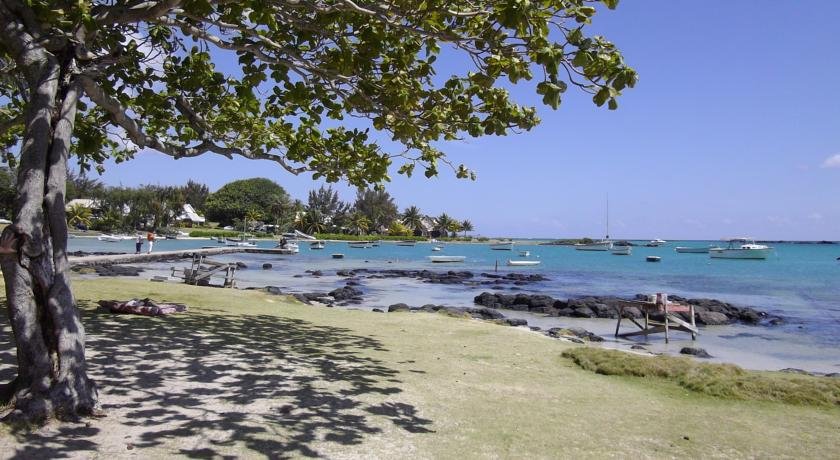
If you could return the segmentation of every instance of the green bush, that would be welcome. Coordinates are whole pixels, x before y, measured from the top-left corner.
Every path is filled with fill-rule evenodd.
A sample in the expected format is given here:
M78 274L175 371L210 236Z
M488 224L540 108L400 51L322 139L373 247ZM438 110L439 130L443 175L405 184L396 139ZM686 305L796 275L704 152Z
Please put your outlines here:
M730 399L785 402L791 404L822 406L840 406L840 379L774 372L749 371L733 365L701 363L688 358L663 356L648 357L619 351L585 347L579 347L562 352L563 356L572 360L584 369L604 375L656 378L671 381L689 390L712 396Z
M201 229L199 230L193 230L189 232L189 237L238 237L240 234L240 232L227 230L221 230Z

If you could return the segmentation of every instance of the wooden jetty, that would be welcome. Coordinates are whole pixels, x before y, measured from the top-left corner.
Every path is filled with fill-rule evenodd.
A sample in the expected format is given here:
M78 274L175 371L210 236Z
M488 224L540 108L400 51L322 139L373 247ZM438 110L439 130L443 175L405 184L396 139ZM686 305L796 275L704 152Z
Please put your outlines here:
M209 286L212 276L225 275L221 287L230 288L235 287L235 274L238 267L236 263L226 263L210 260L203 254L193 254L191 266L188 268L184 268L182 273L179 273L175 266L171 268L172 272L171 277L181 279L187 284L205 286Z
M665 342L668 343L670 338L670 330L676 330L691 333L692 340L696 340L698 329L695 323L694 305L686 305L669 302L665 294L657 294L655 301L622 301L615 303L618 314L615 337L627 338L632 336L665 333ZM644 314L643 325L633 317L624 318L624 309L634 307L640 310ZM625 333L619 333L621 324L623 319L627 319L640 329L639 330ZM687 313L691 321L686 321L677 315L677 313ZM651 320L651 314L655 314L660 320Z
M93 255L68 258L70 265L103 265L168 261L178 259L189 258L196 254L207 256L237 253L252 253L282 255L289 255L278 249L269 249L245 247L219 247L215 248L194 249L171 251L159 251L149 254L145 253L137 254L130 253L120 254Z

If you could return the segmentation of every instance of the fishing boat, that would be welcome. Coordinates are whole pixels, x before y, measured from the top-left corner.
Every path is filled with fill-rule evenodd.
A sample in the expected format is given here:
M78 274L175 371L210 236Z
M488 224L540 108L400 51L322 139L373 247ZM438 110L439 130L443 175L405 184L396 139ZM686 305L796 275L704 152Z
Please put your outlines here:
M464 262L467 256L428 256L428 259L433 263L457 263Z
M745 259L762 260L768 257L773 248L768 246L755 243L754 239L750 238L731 238L725 240L728 244L726 248L710 248L709 253L711 258L731 259Z
M350 241L352 242L348 242L349 247L352 248L369 248L373 247L373 243L366 241Z
M523 251L519 251L519 255L523 257L529 257L530 255L530 251L524 250Z
M493 250L505 250L509 251L512 250L513 246L513 241L508 241L510 242L503 242L492 244L490 245L490 249Z
M507 262L508 267L509 266L533 266L538 265L542 262L541 261L533 260L510 260L510 258Z
M661 257L657 256L647 256L646 259L647 262L659 262L661 261Z
M310 243L310 250L320 250L324 249L325 245L326 244L322 241L318 241Z
M338 253L331 254L331 256L334 259L342 259L344 258L344 254Z
M123 240L122 236L107 234L102 234L97 237L98 241L111 242L118 242Z
M674 249L678 253L690 253L709 254L711 247L687 247L679 246Z
M416 241L409 240L405 240L403 241L397 241L396 244L398 246L402 246L413 247L416 245Z
M667 243L665 240L659 239L654 239L645 244L646 247L658 247L663 245Z
M579 243L574 245L574 249L582 251L610 251L613 247L613 243L610 239L609 234L609 200L607 195L606 206L606 232L605 239L588 243Z
M621 246L619 247L613 247L610 252L614 255L631 255L633 249L629 246Z

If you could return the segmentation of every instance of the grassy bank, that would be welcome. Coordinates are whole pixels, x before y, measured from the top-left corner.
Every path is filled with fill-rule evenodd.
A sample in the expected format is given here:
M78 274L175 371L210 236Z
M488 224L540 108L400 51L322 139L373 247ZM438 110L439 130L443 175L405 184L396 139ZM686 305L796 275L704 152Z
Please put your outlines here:
M561 353L579 348L521 329L498 326L478 321L417 313L384 314L306 306L260 292L203 288L121 279L76 280L74 286L89 334L90 371L99 384L108 418L52 427L37 433L0 436L0 452L23 456L123 456L130 452L154 458L166 455L195 456L324 456L334 458L462 458L655 457L839 457L836 439L840 422L839 408L715 397L687 389L671 378L597 374L581 368ZM119 316L101 312L92 305L98 299L144 297L188 303L190 312L166 318ZM0 380L12 378L13 350L0 347ZM0 333L0 344L6 344L9 331L5 323Z

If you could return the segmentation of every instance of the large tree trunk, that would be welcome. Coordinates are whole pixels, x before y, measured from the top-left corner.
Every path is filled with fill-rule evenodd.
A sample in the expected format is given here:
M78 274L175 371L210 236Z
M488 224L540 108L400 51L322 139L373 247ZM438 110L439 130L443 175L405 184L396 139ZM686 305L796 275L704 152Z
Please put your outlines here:
M52 417L69 419L91 414L97 406L96 387L87 375L84 347L85 335L70 287L66 252L67 234L64 200L68 157L80 87L71 77L72 61L60 64L52 55L29 80L31 89L18 175L18 193L13 224L6 228L0 238L0 261L5 281L8 312L17 347L18 374L15 380L0 390L0 398L15 403L10 418L27 422L37 422Z

